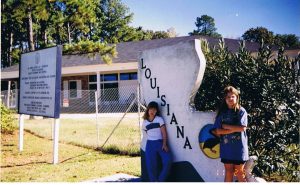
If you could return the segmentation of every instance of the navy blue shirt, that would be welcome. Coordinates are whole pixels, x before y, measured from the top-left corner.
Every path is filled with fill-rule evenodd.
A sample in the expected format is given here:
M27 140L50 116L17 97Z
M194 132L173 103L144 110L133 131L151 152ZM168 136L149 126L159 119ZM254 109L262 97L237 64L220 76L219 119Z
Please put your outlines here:
M246 131L241 131L243 132L236 132L229 134L221 135L220 140L220 158L222 159L233 160L246 161L249 159L248 148L248 140L247 136ZM228 109L223 112L221 112L219 116L216 119L214 124L214 128L222 128L222 123L224 124L235 125L243 126L247 127L248 121L247 114L246 110L242 107L237 112L232 109Z

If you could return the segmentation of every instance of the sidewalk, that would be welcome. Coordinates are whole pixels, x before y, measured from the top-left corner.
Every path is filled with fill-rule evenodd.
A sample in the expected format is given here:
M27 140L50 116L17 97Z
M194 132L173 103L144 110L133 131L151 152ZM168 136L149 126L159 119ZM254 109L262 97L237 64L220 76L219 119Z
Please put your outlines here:
M97 179L90 180L86 181L84 181L84 183L89 182L87 183L95 182L93 183L106 182L141 182L141 178L139 177L134 176L122 173L118 173L118 174Z

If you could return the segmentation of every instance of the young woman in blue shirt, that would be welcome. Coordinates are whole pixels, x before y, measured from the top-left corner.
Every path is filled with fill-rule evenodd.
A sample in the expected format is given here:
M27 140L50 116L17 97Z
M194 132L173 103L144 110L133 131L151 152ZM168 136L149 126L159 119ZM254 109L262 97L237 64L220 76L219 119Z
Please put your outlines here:
M239 101L240 94L238 90L231 86L229 86L224 89L224 97L220 107L217 114L214 126L212 133L220 137L220 154L221 162L224 163L225 173L225 182L232 182L235 175L239 182L246 182L244 166L245 166L245 162L249 159L248 148L248 140L246 130L248 122L246 110L240 106Z

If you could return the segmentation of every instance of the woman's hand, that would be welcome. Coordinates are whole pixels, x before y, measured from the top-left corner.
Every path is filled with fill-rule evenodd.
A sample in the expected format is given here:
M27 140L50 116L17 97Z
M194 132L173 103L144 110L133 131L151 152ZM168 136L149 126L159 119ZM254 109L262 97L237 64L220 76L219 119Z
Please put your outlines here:
M222 128L225 129L229 129L230 131L231 127L231 126L227 124L222 124Z
M214 129L210 131L211 133L217 137L220 137L220 135L218 131L218 129Z
M166 145L168 144L163 144L162 149L163 151L168 152L169 150L168 146Z
M167 144L167 135L166 126L164 125L163 124L160 128L162 133L163 141L162 150L166 152L170 151L169 150Z
M236 125L222 124L222 128L228 130L230 130L232 132L241 132L246 131L246 126L240 125Z

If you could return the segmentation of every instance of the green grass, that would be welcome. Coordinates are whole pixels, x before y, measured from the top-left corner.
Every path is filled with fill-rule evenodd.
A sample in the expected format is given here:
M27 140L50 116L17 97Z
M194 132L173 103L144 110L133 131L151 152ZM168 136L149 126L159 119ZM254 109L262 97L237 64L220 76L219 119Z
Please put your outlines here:
M1 182L76 182L90 180L119 173L124 173L137 176L141 175L140 166L140 157L120 156L121 155L104 154L91 149L84 148L68 144L59 143L59 164L55 165L52 164L52 148L53 142L50 140L38 137L26 132L24 136L24 152L18 152L18 134L16 131L14 135L1 135Z
M75 119L60 119L59 140L63 142L94 149L99 148L103 145L120 119L121 118L99 118L99 143L97 140L97 127L95 119L81 119L77 118ZM106 143L102 149L104 151L110 151L110 148L116 148L120 154L126 154L135 156L140 154L140 132L137 118L124 118L117 128ZM52 129L53 119L41 119L39 120L25 120L24 126L26 130L39 136L51 139L52 133Z

